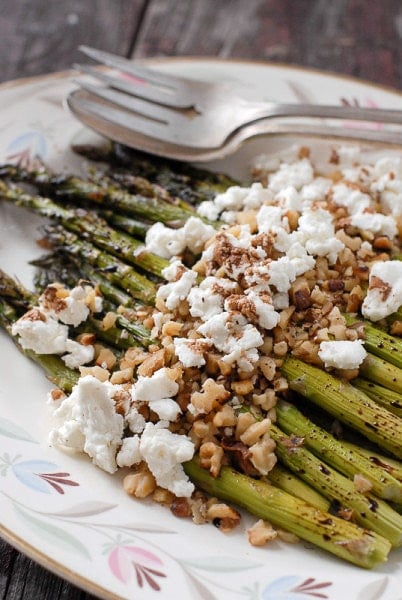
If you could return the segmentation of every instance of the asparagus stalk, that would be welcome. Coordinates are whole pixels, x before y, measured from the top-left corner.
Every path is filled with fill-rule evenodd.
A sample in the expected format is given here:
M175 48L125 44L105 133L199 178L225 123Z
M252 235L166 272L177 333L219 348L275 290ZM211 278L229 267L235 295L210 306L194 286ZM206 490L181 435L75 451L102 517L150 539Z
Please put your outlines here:
M364 446L357 445L351 442L344 440L343 443L345 447L350 448L355 452L357 452L368 458L372 463L377 465L392 475L396 479L402 483L402 464L398 461L388 456L383 455L375 450L363 447Z
M402 370L383 359L371 354L368 354L359 369L360 375L369 380L390 390L401 393L402 389Z
M82 240L76 235L61 228L50 227L45 228L48 241L58 249L75 257L79 257L82 262L86 262L99 270L103 278L113 285L123 290L134 298L148 304L153 304L155 299L156 287L154 283L145 277L136 272L134 268L94 246L90 242Z
M14 181L27 181L37 186L45 194L55 194L59 197L65 197L76 202L88 201L107 208L153 222L161 221L168 225L175 226L183 225L191 215L196 215L195 209L185 209L154 197L154 198L131 194L124 190L113 186L105 186L74 176L54 176L43 169L39 171L27 171L11 165L1 167L0 176L9 178Z
M361 526L372 530L389 540L394 547L402 546L402 517L385 502L369 493L365 495L356 491L353 483L302 446L294 446L293 438L286 435L276 426L271 425L270 434L276 443L276 453L283 464L331 501L339 503L345 508L353 510L353 517Z
M380 467L350 448L346 448L344 444L316 425L306 417L294 406L286 402L279 402L276 407L276 412L278 425L285 433L303 437L305 446L318 457L348 477L352 478L356 475L363 475L372 485L373 493L384 499L400 503L402 502L402 487L401 483Z
M360 324L364 325L364 335L365 333L364 345L367 351L402 369L402 340L392 336L383 330L367 321L362 321L349 314L345 314L344 316L348 325L356 324L356 325Z
M161 187L171 196L180 198L194 205L205 200L211 200L219 193L223 193L229 186L240 185L237 181L225 174L215 173L186 164L157 157L147 155L138 151L132 150L118 144L98 148L91 146L74 146L73 150L79 154L86 156L89 160L107 162L113 166L113 172L117 172L115 167L124 167L129 174L142 177Z
M164 259L150 253L145 250L143 243L129 235L115 230L109 226L100 218L93 213L63 207L48 198L39 196L32 196L17 188L10 188L0 180L0 195L5 199L33 211L42 216L60 222L68 230L85 238L90 238L92 243L116 257L156 275L161 277L161 272L169 263Z
M336 418L362 433L369 439L394 455L398 458L402 458L402 449L400 441L402 437L402 419L391 413L373 401L365 394L347 382L329 374L322 369L303 362L290 356L285 359L281 368L283 375L287 378L290 388L304 396L310 401L320 406Z
M138 220L132 218L125 215L120 214L110 210L101 210L97 213L103 218L111 225L133 236L142 240L145 238L147 230L149 229L150 225Z
M308 504L324 511L329 511L330 507L330 503L327 499L301 479L278 463L277 463L267 476L267 483L271 483L276 487L302 500Z
M360 528L353 523L340 519L314 507L263 481L253 479L237 472L229 467L222 467L219 476L214 479L206 469L201 467L198 460L194 459L184 464L184 470L193 482L200 488L212 495L226 501L233 502L258 517L269 521L275 526L283 528L335 555L361 567L370 568L384 561L389 550L389 544L382 536Z
M353 381L353 385L365 393L376 402L394 414L402 418L402 393L398 393L395 391L388 390L388 389L371 381L360 378L358 378Z

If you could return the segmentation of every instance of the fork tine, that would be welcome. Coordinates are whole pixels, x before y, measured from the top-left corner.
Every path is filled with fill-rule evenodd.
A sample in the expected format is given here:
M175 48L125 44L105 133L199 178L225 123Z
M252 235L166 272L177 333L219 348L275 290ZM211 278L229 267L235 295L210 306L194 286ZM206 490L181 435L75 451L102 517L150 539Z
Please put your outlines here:
M143 116L145 116L158 122L162 122L169 123L173 118L176 120L182 118L184 123L188 117L182 116L177 110L165 108L157 104L111 89L81 81L77 81L81 88L87 91L92 95L103 99L123 108Z
M67 97L67 104L74 114L80 113L90 117L94 116L120 128L124 128L128 131L131 130L145 136L167 141L174 142L169 134L169 130L165 123L159 122L142 117L117 108L113 108L109 105L102 104L88 97L83 98L76 92L74 92Z
M160 71L137 65L131 61L122 57L83 45L78 48L82 53L98 62L102 63L144 80L157 86L169 88L173 90L180 89L182 86L187 84L187 79L165 74Z
M185 96L181 97L177 95L174 91L169 91L152 85L152 84L127 80L112 76L98 69L87 65L75 64L74 68L96 79L101 81L110 87L124 92L131 95L143 98L161 105L177 108L190 108L193 103L187 101Z

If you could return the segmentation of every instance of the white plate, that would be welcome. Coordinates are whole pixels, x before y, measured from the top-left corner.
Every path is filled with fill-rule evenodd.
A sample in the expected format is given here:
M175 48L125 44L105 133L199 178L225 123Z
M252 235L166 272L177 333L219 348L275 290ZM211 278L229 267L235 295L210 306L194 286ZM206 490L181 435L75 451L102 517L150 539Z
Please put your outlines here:
M0 532L3 537L49 569L102 598L135 598L139 600L161 598L217 600L311 600L315 599L386 600L401 599L402 551L394 552L387 564L369 572L344 563L302 543L293 546L276 542L260 549L248 545L245 530L252 521L246 516L241 528L227 536L210 526L195 526L190 521L174 518L166 508L128 498L121 489L120 475L110 476L93 467L86 459L50 448L47 443L49 415L45 400L50 387L37 367L20 355L8 338L1 332L0 385ZM82 161L69 150L71 141L81 136L82 128L63 107L63 99L74 86L71 72L0 85L0 161L21 160L31 164L38 155L55 169L80 170ZM161 61L159 66L168 71L218 80L224 78L247 83L257 96L292 102L303 100L336 104L342 101L369 106L400 108L402 98L398 93L354 80L306 70L254 63L191 59ZM0 207L0 266L29 284L32 273L26 261L42 252L34 245L39 221L30 214L2 203ZM246 173L248 158L255 152L276 150L284 143L279 140L259 140L234 157L217 166L235 173Z

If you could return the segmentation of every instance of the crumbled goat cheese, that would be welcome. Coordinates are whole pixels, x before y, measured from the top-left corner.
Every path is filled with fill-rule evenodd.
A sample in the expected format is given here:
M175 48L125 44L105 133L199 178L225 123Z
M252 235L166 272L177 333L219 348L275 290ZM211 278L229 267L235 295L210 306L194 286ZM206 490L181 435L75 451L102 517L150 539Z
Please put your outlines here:
M136 407L132 406L129 410L126 416L126 421L130 429L134 433L141 433L144 428L146 423L145 419L142 414L139 413Z
M200 367L206 364L206 361L201 351L198 351L195 345L195 340L184 338L176 338L172 341L174 342L175 352L176 355L182 364L185 368L194 367Z
M195 449L193 442L186 436L173 433L167 429L149 422L147 423L140 440L140 450L142 457L146 462L158 485L170 491L178 497L190 497L194 490L194 486L189 480L183 469L182 463L192 459Z
M68 447L88 454L96 465L112 474L116 469L116 453L121 444L124 428L124 417L116 412L113 396L116 392L116 387L109 382L101 382L93 376L88 375L80 378L69 396L65 398L54 414L55 418L60 421L61 425L51 431L49 439L51 444Z
M134 401L137 400L150 402L167 398L171 398L176 395L179 389L179 385L177 383L171 376L171 370L165 367L164 367L152 373L151 377L139 376L136 382L132 387L132 397Z
M166 306L169 310L173 310L179 306L180 302L186 299L192 287L196 283L197 277L196 271L187 270L182 273L180 279L171 282L161 286L157 292L157 298L165 301Z
M378 180L372 183L370 190L374 193L379 193L380 198L380 202L385 211L391 213L393 216L398 217L402 216L402 176L399 178L394 178L391 172L381 176Z
M195 254L200 253L206 243L216 232L213 226L207 224L197 217L190 217L183 227L184 238L186 247Z
M181 412L180 406L173 399L169 398L164 398L155 400L149 402L149 406L152 411L156 413L161 420L175 422Z
M62 324L38 309L32 309L15 322L12 327L12 334L19 337L19 342L24 349L29 349L39 354L60 354L66 352L66 343L68 336L68 327Z
M145 240L147 250L167 259L180 254L187 248L194 253L200 252L206 241L214 235L215 229L210 225L206 224L200 219L196 217L190 217L182 228L174 229L170 228L158 222L151 226L147 232Z
M237 283L225 278L220 278L213 276L208 276L199 285L192 288L189 293L187 299L189 303L190 311L191 316L200 318L204 321L208 320L213 316L222 312L223 302L223 297L219 292L233 291L237 287Z
M373 321L377 321L390 315L398 310L402 304L402 262L397 260L389 260L391 261L378 262L374 263L370 270L368 291L362 305L362 314L367 318Z
M271 304L263 301L260 296L251 289L247 294L248 299L252 301L254 305L258 321L259 326L265 329L270 330L274 328L278 324L280 317L279 313L275 311L274 306Z
M221 214L230 214L234 211L257 209L266 202L272 200L272 192L263 187L261 183L254 183L249 187L232 186L222 193L217 195L213 201L206 201L201 203L197 210L198 214L211 220L217 220Z
M183 264L181 260L176 259L171 261L169 265L163 269L161 273L163 278L170 282L174 282L178 279L183 272L188 270Z
M326 367L332 367L340 369L354 369L358 368L365 358L367 353L363 346L364 342L363 340L348 341L338 340L334 341L324 341L320 343L320 347L318 353L319 358L323 361Z
M258 353L257 348L263 344L263 339L257 328L247 322L247 319L241 315L234 316L227 312L223 312L216 315L199 327L198 331L208 339L219 350L224 353L222 360L229 364L237 363L241 370L247 371L251 371L254 363L258 361Z
M335 237L335 232L332 215L329 211L322 209L312 210L307 208L300 217L298 224L298 228L294 235L296 241L300 241L310 255L327 257L330 264L335 264L338 253L345 248L343 243Z
M398 233L396 221L392 216L388 216L378 213L373 213L365 212L363 213L356 213L352 216L350 221L353 226L363 231L370 231L375 234L385 235L392 240Z
M259 209L256 217L258 230L259 233L268 232L266 233L272 232L274 233L278 228L282 228L289 232L289 227L288 218L283 215L284 211L280 206L264 205Z
M70 290L68 296L63 297L59 302L59 306L49 306L47 303L44 308L42 305L41 298L39 300L39 306L45 309L48 314L52 317L67 325L71 325L75 327L86 320L90 312L90 310L86 303L87 293L83 286L77 286Z
M303 186L300 192L300 196L302 200L302 205L298 208L295 206L293 209L301 211L303 208L311 205L311 203L321 201L325 199L327 194L333 183L331 179L329 179L322 177L317 177L310 183ZM290 205L288 209L292 209Z
M164 258L168 259L183 252L185 248L184 233L182 229L172 229L159 222L157 222L149 228L146 234L145 241L146 249L150 252L154 253Z
M297 190L312 182L314 178L314 173L312 165L308 159L302 159L290 164L282 163L277 171L269 176L269 182L268 189L275 193L279 192L288 186L292 186Z
M65 350L69 353L61 357L66 366L73 369L90 362L94 359L95 350L93 345L84 345L72 340L66 339Z
M119 467L130 467L141 462L142 460L142 456L140 450L140 439L138 435L133 435L135 436L124 438L122 444L122 445L116 457L116 462Z
M332 198L336 205L346 207L350 215L363 212L371 206L372 202L370 196L343 183L340 183L333 186L332 191Z

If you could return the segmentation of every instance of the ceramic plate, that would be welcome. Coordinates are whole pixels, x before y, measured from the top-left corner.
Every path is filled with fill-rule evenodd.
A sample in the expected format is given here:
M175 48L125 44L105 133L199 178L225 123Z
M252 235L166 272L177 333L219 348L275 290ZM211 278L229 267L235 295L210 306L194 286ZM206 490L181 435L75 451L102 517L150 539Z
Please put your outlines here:
M39 369L19 353L7 337L1 333L0 389L0 531L4 538L49 569L102 598L135 598L139 600L161 598L217 600L312 600L316 599L385 600L401 599L402 551L393 553L387 564L369 572L346 564L304 543L293 545L276 542L263 548L250 547L246 538L246 530L253 520L245 515L241 528L226 536L210 525L199 526L172 516L168 510L154 504L133 500L122 491L120 474L111 476L97 469L85 458L49 447L47 440L50 416L45 397L50 386ZM82 161L69 150L71 142L84 136L83 127L64 109L63 100L74 87L72 72L0 85L0 161L17 161L29 166L39 157L56 170L78 171L83 168ZM306 70L254 63L175 59L159 62L160 68L185 75L217 80L225 79L246 83L256 96L291 102L303 101L400 108L402 98L398 93L354 80ZM26 261L42 253L35 245L40 221L24 211L2 203L0 207L0 266L29 285L32 273ZM284 140L259 140L216 167L240 174L246 173L250 157L256 152L275 152Z

